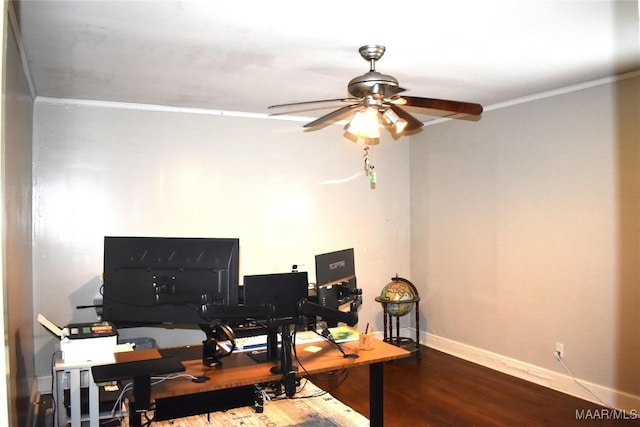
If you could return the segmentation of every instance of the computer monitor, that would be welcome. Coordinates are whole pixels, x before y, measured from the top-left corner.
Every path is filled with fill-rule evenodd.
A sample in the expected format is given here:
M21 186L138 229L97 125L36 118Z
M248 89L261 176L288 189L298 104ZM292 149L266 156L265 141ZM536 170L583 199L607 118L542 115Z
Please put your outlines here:
M321 254L315 256L316 278L316 291L318 299L318 303L324 306L335 308L350 302L354 299L354 292L357 288L355 272L354 249L350 248L332 252Z
M285 374L289 372L292 364L291 347L291 325L299 325L304 317L299 316L298 307L300 302L308 298L308 276L306 272L294 272L290 273L281 273L244 276L243 284L244 304L248 306L264 305L269 307L270 313L267 317L267 349L265 353L250 356L258 362L270 360L280 360L280 366L272 368L272 372ZM279 352L277 340L277 333L280 328L282 338L282 348ZM291 386L290 379L287 383Z
M288 322L293 324L298 322L298 303L302 300L308 297L308 277L307 272L293 272L291 273L284 273L253 275L244 276L243 287L244 291L244 304L248 306L254 306L266 304L273 307L272 318L281 322Z
M119 327L161 324L185 324L192 325L205 324L216 315L216 307L225 308L225 317L238 304L239 274L239 238L178 238L156 237L120 237L106 236L104 243L103 319L110 321Z

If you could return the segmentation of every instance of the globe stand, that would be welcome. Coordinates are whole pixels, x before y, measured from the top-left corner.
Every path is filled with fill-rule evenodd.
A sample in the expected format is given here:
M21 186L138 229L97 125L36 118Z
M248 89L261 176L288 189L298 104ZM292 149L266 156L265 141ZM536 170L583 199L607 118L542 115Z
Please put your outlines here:
M414 297L410 299L404 299L400 301L393 301L384 299L379 296L374 299L381 303L383 308L384 341L405 349L416 354L417 359L421 361L420 346L420 341L419 304L420 298L416 287L409 281L396 275L396 277L390 279L395 282L402 282L412 289ZM402 316L395 316L391 314L388 309L388 304L412 304L415 309L416 331L415 339L400 336L400 331L399 318ZM395 317L395 337L393 331L393 319Z

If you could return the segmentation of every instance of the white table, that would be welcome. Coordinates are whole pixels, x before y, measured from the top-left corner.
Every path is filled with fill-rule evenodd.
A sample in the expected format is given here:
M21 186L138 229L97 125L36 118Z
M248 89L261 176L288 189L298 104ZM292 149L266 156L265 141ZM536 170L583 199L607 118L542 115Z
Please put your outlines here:
M99 387L94 381L91 372L91 366L113 363L109 361L105 361L66 363L59 358L54 363L54 368L53 383L56 402L56 419L53 421L55 426L62 427L70 422L72 427L81 427L83 422L89 422L89 427L99 427L99 420L102 418L111 418L114 416L110 413L100 413L99 404ZM81 407L81 388L88 388L89 398L89 414L82 414ZM70 417L68 416L64 403L64 391L67 387L69 391Z

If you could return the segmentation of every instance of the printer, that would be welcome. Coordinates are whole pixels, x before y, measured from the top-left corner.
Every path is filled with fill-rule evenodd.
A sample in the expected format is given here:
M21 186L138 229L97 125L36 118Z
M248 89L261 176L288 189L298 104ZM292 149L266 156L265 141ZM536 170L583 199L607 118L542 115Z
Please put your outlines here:
M113 363L114 359L113 355L117 347L117 332L115 326L108 322L84 323L70 324L61 329L43 316L44 315L38 314L38 321L46 328L60 338L60 349L62 353L62 359L65 364L90 363Z

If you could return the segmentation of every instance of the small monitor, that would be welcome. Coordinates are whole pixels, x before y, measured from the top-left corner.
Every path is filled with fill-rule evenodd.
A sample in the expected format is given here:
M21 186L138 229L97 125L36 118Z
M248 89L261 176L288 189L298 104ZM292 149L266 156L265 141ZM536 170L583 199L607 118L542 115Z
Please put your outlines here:
M279 273L273 274L251 275L244 276L244 304L247 306L254 306L267 304L273 306L275 319L284 319L291 318L293 323L297 322L298 312L298 305L299 301L308 297L308 276L306 272L294 272L292 273Z
M315 256L316 276L316 282L318 286L331 285L345 281L355 276L354 255L354 250L353 248L317 255Z
M319 303L324 306L336 308L353 300L353 292L357 287L355 272L354 248L341 250L322 254L315 256L316 278L316 289Z

